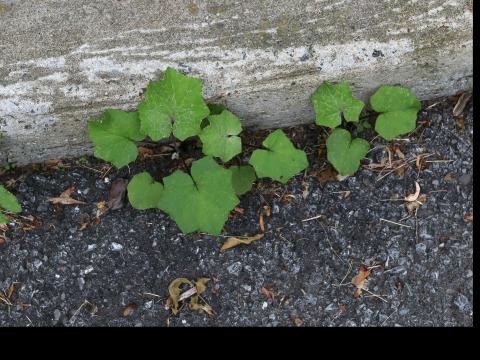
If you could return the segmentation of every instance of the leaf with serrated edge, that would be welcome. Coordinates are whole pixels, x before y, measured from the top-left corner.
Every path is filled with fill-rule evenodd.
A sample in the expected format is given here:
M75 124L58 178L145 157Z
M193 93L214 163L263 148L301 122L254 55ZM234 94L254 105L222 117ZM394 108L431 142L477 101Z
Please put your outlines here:
M140 104L138 109L140 116L142 130L154 141L169 137L173 131L174 136L182 141L189 137L194 136L199 134L201 130L200 126L203 119L209 115L209 110L202 97L202 80L188 77L177 71L172 68L167 68L164 77L161 81L148 83L145 99Z
M366 140L358 138L352 141L351 135L347 130L341 129L335 129L330 135L326 141L327 151L327 157L329 161L340 174L340 175L345 176L356 171L360 165L360 161L369 152L370 145Z
M226 221L231 210L238 204L239 200L234 191L231 178L231 172L218 165L211 157L205 157L192 163L191 176L177 170L171 175L163 179L164 190L159 202L159 208L171 216L184 233L189 233L195 231L203 231L215 235L219 235Z
M163 191L163 186L160 182L156 182L147 171L139 174L135 175L129 183L127 188L129 201L135 209L143 210L153 208L157 208L161 195Z
M239 136L237 136L242 130L239 118L227 110L224 110L221 114L208 116L209 125L203 129L199 136L203 144L203 152L205 155L209 155L221 158L225 162L229 161L236 155L240 153L242 149L241 140Z
M232 184L237 195L242 195L246 193L251 190L253 183L256 179L255 171L253 167L249 165L243 166L233 166L228 169L232 172Z
M90 137L95 146L95 156L102 159L110 162L119 169L124 166L137 159L138 151L135 142L142 140L146 137L140 129L140 123L137 112L127 112L115 109L110 109L105 111L98 121L88 121L88 129Z
M305 152L295 148L291 142L282 130L278 129L270 134L262 143L267 150L255 150L252 154L249 163L254 167L258 177L268 177L286 184L289 179L306 168L308 165L308 161Z
M364 106L363 102L355 98L352 94L348 83L340 83L335 85L325 81L310 98L313 104L316 115L316 123L319 125L334 128L340 125L342 120L341 116L342 112L346 121L353 122L359 122L359 116Z
M376 120L375 129L381 136L387 140L391 140L400 135L408 133L414 130L416 125L417 114L421 107L421 104L412 91L406 88L395 86L389 86L385 85L380 87L370 99L371 108L380 114Z

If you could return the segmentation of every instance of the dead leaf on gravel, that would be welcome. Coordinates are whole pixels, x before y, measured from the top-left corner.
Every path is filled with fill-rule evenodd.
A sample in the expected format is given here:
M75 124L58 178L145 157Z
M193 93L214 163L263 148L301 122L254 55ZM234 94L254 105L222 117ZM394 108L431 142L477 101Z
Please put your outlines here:
M410 202L416 201L418 198L420 194L420 189L421 191L420 185L415 180L415 186L416 190L415 193L409 195L405 197L405 201Z
M405 160L405 156L398 145L396 146L395 147L395 152L399 158L399 159L404 160Z
M418 170L423 170L421 169L425 167L426 164L423 153L416 156L416 166Z
M444 176L443 180L447 182L451 182L455 180L456 176L454 173L448 173L448 174Z
M198 294L205 292L206 288L206 284L211 280L208 278L202 277L198 279L195 282L195 287Z
M205 312L210 316L214 316L215 314L214 310L212 308L209 304L206 303L202 304L199 303L199 296L193 296L189 304L189 309L192 310L204 311Z
M75 186L72 186L68 188L58 197L49 198L48 201L52 203L53 204L70 205L81 204L86 204L85 202L79 201L72 198L71 197L75 190Z
M191 281L185 278L175 278L170 284L168 290L172 304L170 308L171 308L173 314L176 315L179 311L179 301L180 297L181 289L180 287L184 284L187 284L193 287L193 285Z
M270 206L266 205L264 205L263 208L265 212L266 217L269 218L271 214L271 210Z
M109 193L109 197L107 203L108 208L111 210L116 210L122 208L124 204L124 200L128 183L128 180L124 179L116 179L112 184Z
M79 228L80 232L81 231L85 230L90 224L91 222L90 216L87 214L82 214L82 222Z
M59 159L49 159L51 160L46 160L44 161L44 165L48 168L56 167L63 162Z
M234 212L242 215L244 214L244 209L239 207L235 207L234 210Z
M470 94L472 93L464 92L460 97L457 102L453 110L453 116L458 116L462 114L466 106L472 95Z
M304 320L300 318L294 318L293 321L295 324L295 325L299 326L303 324L304 322Z
M464 118L461 114L460 116L456 117L456 126L458 130L463 130L465 129L465 125Z
M141 146L138 146L138 155L140 160L146 159L152 156L154 153L153 149Z
M415 211L427 201L427 197L426 194L420 194L416 201L408 202L405 203L405 205L409 214L409 215L413 215Z
M260 233L256 235L251 237L229 237L222 246L220 250L222 252L225 250L235 247L241 244L243 244L247 245L254 241L261 239L265 235L262 233Z
M263 215L263 211L261 210L260 209L259 222L259 226L262 233L266 232L265 231L265 228Z
M320 187L323 188L327 182L333 182L337 181L337 175L338 173L330 166L326 166L326 168L319 173L317 172L312 173L315 174L320 184Z
M96 205L97 208L95 222L97 225L100 224L100 218L108 209L105 201L103 201L96 203Z
M473 221L473 215L474 214L468 213L464 215L464 220L469 221Z
M274 299L274 295L273 292L272 292L265 287L262 287L259 291L267 297L267 299L272 300Z
M338 308L339 313L341 313L345 312L345 306L344 304L340 304L339 303Z
M351 283L356 286L356 291L355 289L354 296L355 298L359 297L362 293L362 289L364 288L365 284L366 281L370 274L370 270L363 264L361 264L359 270L358 274L352 278Z
M123 317L127 317L133 314L134 310L135 309L137 305L134 303L130 303L123 309L122 314Z

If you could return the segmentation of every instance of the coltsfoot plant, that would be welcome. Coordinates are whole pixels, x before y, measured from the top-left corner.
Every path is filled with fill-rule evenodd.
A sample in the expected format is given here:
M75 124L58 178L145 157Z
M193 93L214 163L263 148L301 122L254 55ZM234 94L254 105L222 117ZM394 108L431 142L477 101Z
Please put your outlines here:
M138 157L137 142L144 140L147 136L152 140L156 141L173 136L182 141L193 136L198 136L202 143L202 151L205 157L193 162L189 173L178 170L158 182L146 172L134 175L127 188L129 200L133 207L142 210L153 208L160 209L172 217L183 232L201 231L216 235L220 234L230 212L238 205L240 196L250 191L256 179L266 177L285 183L308 166L307 156L303 150L296 149L282 130L273 131L263 142L264 149L258 149L252 152L249 164L229 166L229 162L242 152L242 144L240 136L242 129L240 119L221 104L206 104L202 96L202 81L182 74L169 67L160 81L153 81L148 84L144 99L140 104L137 111L129 112L112 109L106 110L99 119L89 121L88 126L89 135L95 146L95 156L110 162L118 168L126 166Z
M316 123L321 126L325 126L333 129L326 142L327 150L327 158L340 175L345 176L353 173L359 169L361 159L365 157L371 146L366 140L359 138L352 139L351 135L347 130L338 128L342 123L342 116L348 122L358 123L357 131L369 127L368 122L359 123L360 115L364 107L364 103L353 96L348 83L341 83L334 85L325 81L310 98L313 104L316 115ZM383 85L370 98L371 109L380 114L376 120L375 129L378 134L386 140L390 140L414 130L416 126L417 113L420 109L421 105L415 95L408 89L398 86L389 86Z
M129 112L113 109L106 110L99 119L89 121L88 130L95 147L95 156L110 162L118 168L128 165L138 157L137 143L148 137L155 142L173 136L181 141L196 136L201 140L204 157L192 162L189 173L178 170L158 181L146 172L135 174L128 186L128 198L133 207L140 210L158 208L172 217L183 232L201 231L216 235L220 234L231 210L238 205L240 196L250 191L256 179L266 177L285 183L309 166L305 151L296 148L280 128L269 134L262 144L264 148L253 151L248 164L240 165L229 164L242 152L241 132L242 128L240 119L221 104L207 104L202 97L202 81L185 75L171 68L167 68L162 80L149 82L144 98L136 111ZM365 139L353 138L347 130L339 128L343 119L357 124L357 133L368 126L367 122L360 122L360 116L366 104L353 96L348 83L332 84L325 81L311 97L316 114L316 124L333 129L327 140L327 158L341 175L353 174L359 167L361 159L368 153L370 145ZM414 130L420 103L410 90L396 86L382 86L370 99L371 108L380 114L377 119L375 130L383 137L388 140ZM10 203L0 203L8 211L19 210Z
M3 211L14 213L20 213L22 210L20 205L14 195L7 191L4 186L0 185L0 224L6 224L8 220L6 216Z

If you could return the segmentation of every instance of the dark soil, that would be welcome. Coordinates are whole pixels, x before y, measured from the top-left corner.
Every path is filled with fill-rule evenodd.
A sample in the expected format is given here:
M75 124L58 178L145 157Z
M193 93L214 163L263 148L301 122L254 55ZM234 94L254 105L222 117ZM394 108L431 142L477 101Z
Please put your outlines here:
M299 174L285 186L268 180L258 181L253 190L241 198L242 214L236 211L226 225L224 235L256 235L259 231L259 214L264 205L270 207L271 217L264 215L266 234L263 239L221 253L219 249L225 238L198 234L183 235L172 220L159 210L137 211L127 204L118 210L107 212L95 223L96 203L107 199L112 182L120 178L130 179L136 173L147 169L157 180L201 155L195 141L176 148L179 159L172 160L170 154L142 160L119 171L113 169L103 176L108 165L92 158L64 162L60 165L37 165L5 172L0 178L0 182L8 184L23 205L23 217L33 216L35 221L13 216L5 240L0 242L0 294L7 295L12 284L16 286L10 298L12 306L0 301L0 326L381 326L473 326L473 223L467 215L473 213L473 104L469 104L463 113L464 125L451 115L454 102L444 99L421 112L417 130L404 141L391 142L392 160L399 160L393 149L397 143L407 159L415 159L420 154L427 155L419 170L413 160L402 175L394 172L379 180L380 173L363 168L343 181L327 182L322 189L317 175L325 176L324 130L315 126L304 126L288 129L290 137L309 154L310 166L306 174ZM203 296L217 314L213 317L184 307L176 317L165 306L169 283L178 277L211 279ZM415 191L415 180L428 200L409 218L403 201L383 200L403 197ZM383 142L369 130L360 135L374 141L365 165L389 158ZM351 281L361 264L373 267L362 296L356 299ZM47 199L58 195L73 184L77 190L73 196L87 205L51 205ZM244 135L246 154L260 144L266 132L255 132ZM130 303L130 314L124 311ZM81 230L89 218L91 223ZM156 153L166 148L156 147Z

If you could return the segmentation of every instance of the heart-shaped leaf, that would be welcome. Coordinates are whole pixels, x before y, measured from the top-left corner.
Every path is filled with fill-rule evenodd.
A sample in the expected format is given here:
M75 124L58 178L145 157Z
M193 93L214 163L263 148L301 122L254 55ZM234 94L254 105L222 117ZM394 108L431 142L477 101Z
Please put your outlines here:
M416 125L417 114L421 107L421 103L416 97L414 93L409 89L397 86L381 86L370 99L371 108L375 111L381 113L376 120L375 129L381 136L387 140L391 140L400 135L411 132L415 129Z
M227 219L230 212L239 202L232 185L231 172L218 165L211 157L205 157L192 163L191 176L177 170L171 175L163 179L164 189L159 202L159 208L167 213L174 219L181 230L185 233L196 231L203 231L215 235L219 235Z
M149 173L145 172L135 175L129 183L127 188L129 201L133 207L137 209L142 210L153 208L157 208L160 200L161 195L163 191L163 185L153 179Z
M252 154L249 163L254 167L258 177L269 177L279 181L285 183L292 177L304 169L308 166L308 161L305 152L295 148L291 142L282 130L278 129L270 134L261 144L269 150L255 150Z
M334 128L341 125L342 119L341 114L343 113L344 118L350 122L359 122L359 116L364 106L363 102L355 98L352 94L348 83L341 83L334 85L325 81L322 84L310 98L314 106L314 109L316 113L316 123L319 125Z
M242 130L239 118L227 110L224 110L221 114L208 116L209 125L203 129L199 136L203 144L203 152L205 155L209 155L221 158L225 162L229 161L236 155L240 153L242 148L240 137L238 135Z
M150 82L147 87L145 98L140 104L138 109L139 111L142 129L151 139L156 141L170 136L173 130L174 136L182 141L191 136L199 135L201 128L200 126L203 119L209 115L209 110L202 97L202 80L188 77L178 72L172 68L167 68L163 80L156 82Z
M20 205L14 195L7 191L4 186L0 185L0 210L4 209L5 210L14 213L18 213L22 210ZM8 219L7 218L4 214L0 213L0 224L4 224L7 223Z
M254 181L256 180L256 176L254 168L249 165L244 166L233 166L229 168L232 174L232 184L237 195L242 195L249 191L250 191Z
M335 129L330 135L326 141L327 151L327 157L329 161L339 173L340 175L345 176L355 172L359 167L360 161L369 152L370 145L366 140L358 138L352 141L351 135L347 130L341 129Z
M144 139L145 136L140 129L140 123L137 112L127 112L115 109L110 109L105 111L98 121L88 121L88 127L89 135L95 146L95 156L102 159L110 162L119 169L124 166L137 159L138 151L135 142Z

